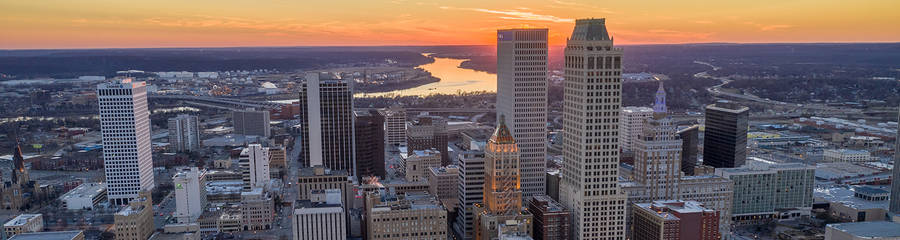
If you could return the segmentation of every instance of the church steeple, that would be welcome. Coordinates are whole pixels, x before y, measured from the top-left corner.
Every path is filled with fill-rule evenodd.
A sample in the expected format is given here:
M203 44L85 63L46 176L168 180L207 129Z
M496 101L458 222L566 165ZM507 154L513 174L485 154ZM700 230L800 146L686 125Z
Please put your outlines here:
M658 115L665 116L667 113L666 99L666 95L664 87L662 81L659 81L659 87L656 93L655 102L653 106L654 114L654 115Z
M17 138L16 146L13 158L13 170L10 177L10 182L14 184L21 184L28 181L27 172L25 168L24 159L20 145Z

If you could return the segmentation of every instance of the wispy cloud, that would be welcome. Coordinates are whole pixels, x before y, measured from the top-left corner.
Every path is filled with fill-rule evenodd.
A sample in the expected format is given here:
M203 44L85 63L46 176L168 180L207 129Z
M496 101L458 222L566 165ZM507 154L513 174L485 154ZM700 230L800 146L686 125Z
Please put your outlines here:
M745 22L745 24L753 26L757 28L761 31L772 31L795 27L793 25L781 24L761 24L753 22Z
M695 22L693 23L702 24L712 24L713 22L714 21L704 20L697 20L692 22Z
M554 0L552 4L548 5L548 7L553 8L559 8L576 9L596 11L601 13L610 14L616 14L616 12L612 11L607 8L602 8L595 5L589 4L584 4L573 1Z
M557 16L534 13L535 12L528 11L528 8L519 7L518 10L499 10L479 8L460 8L445 6L440 6L439 9L450 10L463 10L494 14L501 15L497 17L501 19L515 20L538 21L547 21L552 22L563 23L574 22L574 19L558 17Z

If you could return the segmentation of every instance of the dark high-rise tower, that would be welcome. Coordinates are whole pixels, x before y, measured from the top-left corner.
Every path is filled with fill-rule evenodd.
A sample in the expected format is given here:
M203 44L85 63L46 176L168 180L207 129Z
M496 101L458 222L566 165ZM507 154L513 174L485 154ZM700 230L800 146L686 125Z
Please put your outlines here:
M334 74L318 73L308 73L299 93L301 132L301 137L303 149L303 154L301 158L302 166L309 167L320 165L333 170L345 170L351 174L356 175L354 137L353 110L353 94L351 81L342 79Z
M441 117L435 116L419 116L416 122L413 122L407 125L406 130L408 154L413 154L414 151L421 150L426 150L433 149L438 150L441 154L441 165L444 166L451 164L448 151L447 152L448 142L447 121Z
M698 147L699 145L699 125L694 125L680 130L676 133L682 138L681 168L681 171L688 175L694 175L694 168L697 163L699 151Z
M747 157L746 153L749 111L748 107L737 105L736 103L725 101L721 101L707 106L706 111L704 141L703 164L717 168L731 168L743 166Z
M357 162L357 177L377 176L384 179L385 175L384 153L385 151L385 132L384 128L385 118L375 110L356 110L354 114L356 158Z

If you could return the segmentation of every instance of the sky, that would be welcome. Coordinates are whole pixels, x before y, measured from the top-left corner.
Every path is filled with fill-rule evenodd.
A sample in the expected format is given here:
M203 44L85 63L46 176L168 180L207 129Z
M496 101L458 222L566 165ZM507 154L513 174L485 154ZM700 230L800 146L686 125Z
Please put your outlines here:
M150 1L90 0L0 0L0 49L200 47L391 45L450 45L495 44L496 29L528 27L550 28L550 45L563 45L574 26L574 18L606 18L608 28L617 44L655 44L725 42L740 43L813 42L900 42L900 0L679 0L589 0L456 0L452 1L404 0L161 0Z

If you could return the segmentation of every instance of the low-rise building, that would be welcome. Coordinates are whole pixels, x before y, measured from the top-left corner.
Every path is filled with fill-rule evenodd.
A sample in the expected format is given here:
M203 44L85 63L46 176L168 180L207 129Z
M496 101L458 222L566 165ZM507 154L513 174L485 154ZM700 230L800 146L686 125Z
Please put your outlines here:
M326 190L314 190L310 200L297 200L294 204L292 227L293 235L293 240L341 240L346 239L347 233L346 216L344 207L342 203L342 194L339 189L330 189Z
M117 240L147 240L155 230L153 218L152 201L150 193L145 191L140 193L140 196L128 203L130 204L117 212L114 217L114 221Z
M570 233L571 229L571 213L559 203L546 195L531 196L528 202L528 211L534 216L532 236L535 240L556 240L554 239L566 240L571 239Z
M868 151L864 150L840 149L828 149L823 151L824 162L867 162L875 160Z
M717 211L704 207L701 203L693 201L669 200L664 201L655 201L651 203L641 203L635 204L633 212L633 233L634 239L647 240L663 239L670 240L687 239L710 240L717 240L722 238L719 232L719 217Z
M900 239L900 223L892 222L881 221L877 222L866 222L844 223L828 224L826 227L825 240L896 240Z
M400 198L378 192L369 192L366 196L366 233L367 239L376 240L426 239L444 239L448 236L447 229L447 210L432 195L408 193Z
M20 234L25 233L38 232L42 231L44 226L43 215L41 214L21 214L10 220L4 224L4 231L6 238L11 237Z
M833 187L816 188L814 194L816 204L822 203L827 205L828 214L833 218L843 222L883 221L888 211L888 200L890 192L874 186L831 186Z
M9 240L84 240L85 238L83 231L77 230L79 231L65 231L49 232L45 232L25 233L19 234L8 239Z
M737 168L719 168L715 170L717 175L730 179L734 182L732 219L735 224L753 224L762 223L776 219L793 219L801 217L809 217L813 201L813 192L815 177L815 166L797 163L776 163L751 157L744 166Z
M106 185L103 183L84 183L66 193L59 198L63 205L63 207L69 210L88 210L93 209L93 207L102 202L106 201Z
M429 169L433 167L441 167L441 152L433 149L428 149L426 150L414 150L407 158L403 158L401 162L400 170L405 173L406 178L405 179L410 182L421 181L425 180Z
M449 209L454 209L458 203L458 178L459 180L458 172L459 168L454 165L449 165L445 167L434 167L430 168L427 177L427 181L430 185L429 190L430 193L435 196Z
M261 188L254 188L250 191L241 192L241 209L243 228L245 231L256 230L267 230L271 229L271 225L274 220L274 200L268 193Z

